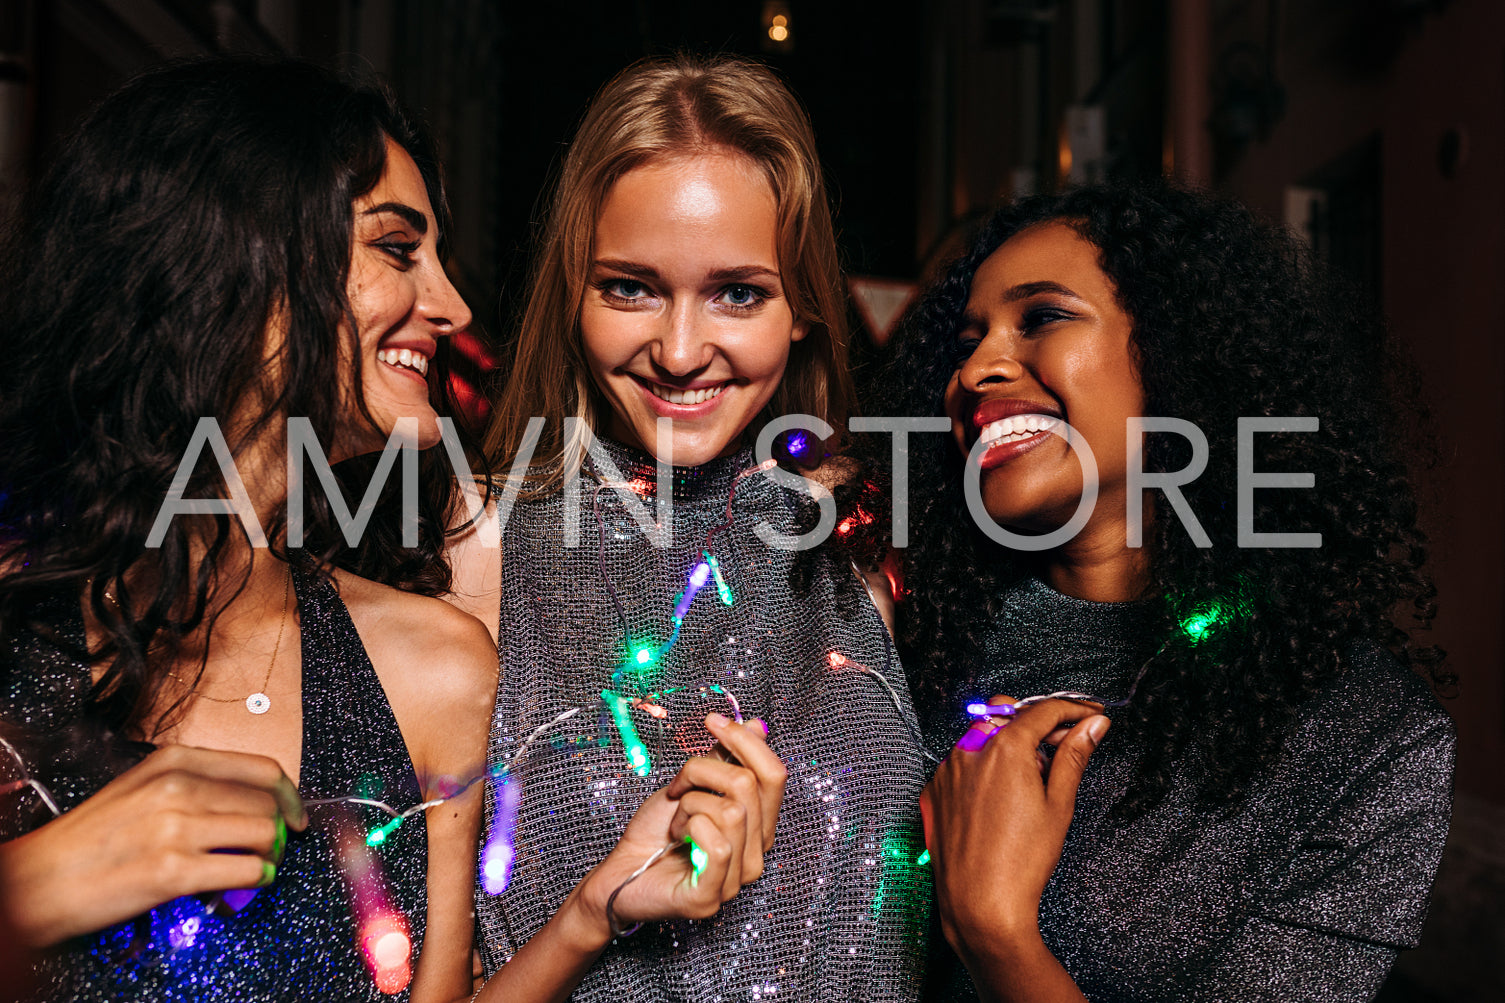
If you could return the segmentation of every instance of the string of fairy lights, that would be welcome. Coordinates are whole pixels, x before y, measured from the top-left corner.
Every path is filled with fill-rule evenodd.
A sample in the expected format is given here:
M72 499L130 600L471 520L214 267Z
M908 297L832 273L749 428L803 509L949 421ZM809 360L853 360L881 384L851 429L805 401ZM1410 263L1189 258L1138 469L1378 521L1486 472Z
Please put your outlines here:
M633 717L640 712L661 723L669 716L663 699L674 693L694 692L706 698L725 700L736 724L745 721L738 697L719 684L629 693L675 646L698 597L712 582L719 603L731 608L737 600L715 551L716 538L736 525L732 503L745 479L775 466L773 459L739 471L729 486L724 520L709 529L671 609L671 627L662 643L633 641L623 604L608 571L605 542L607 534L599 500L608 487L646 495L649 486L643 481L610 481L589 467L597 482L591 508L599 530L598 570L621 626L625 654L612 670L609 684L587 705L568 708L532 730L505 761L448 788L446 793L402 810L364 793L306 800L305 808L359 804L382 813L387 820L360 835L351 820L340 821L334 826L337 863L351 891L358 947L380 992L401 992L411 981L411 941L407 920L386 894L380 859L374 850L384 845L404 822L459 796L483 781L491 781L495 795L488 835L481 854L480 884L488 895L502 894L511 882L516 856L516 835L523 784L516 770L539 739L579 714L604 709L612 722L628 769L643 778L653 772L652 758ZM1106 710L1128 706L1151 663L1169 647L1168 640L1140 667L1123 699L1111 700L1068 690L997 703L969 702L964 709L971 718L989 723L990 729L969 729L957 747L980 750L992 733L1029 706L1053 699L1096 704ZM892 646L884 630L885 664L881 672L832 650L826 656L830 669L862 672L880 683L922 754L935 763L940 760L927 749L887 676L892 667ZM615 937L635 933L641 923L622 929L612 911L619 893L666 855L679 849L690 853L693 880L706 868L706 854L687 837L662 846L616 887L608 899L607 917ZM193 943L206 913L238 912L255 895L255 888L220 894L174 926L168 938L174 949ZM1232 616L1232 603L1204 602L1179 624L1179 634L1195 646L1213 634ZM20 752L2 735L0 745L16 763L20 777L0 785L0 794L32 789L55 818L62 813L48 788L30 773ZM798 431L785 440L785 449L797 458L811 447ZM844 535L873 518L864 511L837 527ZM915 862L928 864L928 849Z

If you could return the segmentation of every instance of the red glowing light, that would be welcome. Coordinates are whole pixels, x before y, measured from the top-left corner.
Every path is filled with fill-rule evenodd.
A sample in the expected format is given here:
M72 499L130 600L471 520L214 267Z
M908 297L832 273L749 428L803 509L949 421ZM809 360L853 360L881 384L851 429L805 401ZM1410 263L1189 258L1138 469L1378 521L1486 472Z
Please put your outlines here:
M379 991L387 995L392 995L402 992L409 984L411 980L411 968L405 961L400 967L380 969L375 973L374 980Z
M411 981L412 973L410 960L412 947L404 919L401 915L388 912L375 915L364 924L360 942L378 989L386 995L401 992Z
M832 667L840 667L847 664L847 659L842 654L833 651L829 653L828 658L829 662Z
M639 477L635 477L628 482L629 488L635 493L641 496L646 496L652 492L652 486L645 478Z
M836 528L836 532L844 536L852 533L858 523L850 516L841 521Z

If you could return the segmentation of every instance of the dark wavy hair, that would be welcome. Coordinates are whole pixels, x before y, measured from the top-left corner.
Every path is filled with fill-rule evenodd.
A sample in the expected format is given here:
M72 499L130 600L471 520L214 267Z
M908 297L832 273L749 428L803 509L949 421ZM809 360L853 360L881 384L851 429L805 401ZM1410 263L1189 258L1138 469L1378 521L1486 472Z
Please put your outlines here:
M109 665L90 697L97 718L116 732L142 726L182 640L243 586L216 570L229 545L245 537L238 520L217 516L205 542L191 520L175 519L159 550L144 544L201 415L219 419L234 454L265 433L282 437L281 416L306 416L326 446L353 420L375 423L361 395L359 337L346 293L351 256L354 199L373 189L385 169L387 137L410 153L423 176L442 237L451 223L434 146L383 87L352 85L309 63L222 59L170 65L138 76L100 104L79 126L30 194L0 266L0 341L9 360L0 379L0 593L0 637L27 628L28 611L47 594L84 595L109 637L91 657ZM422 458L420 547L404 551L394 527L379 517L359 549L346 549L326 496L310 489L305 511L306 546L289 558L316 569L333 563L410 590L436 594L448 588L449 572L440 555L456 485L440 449ZM216 463L201 462L182 496L223 498L227 492ZM443 339L428 380L440 415L448 413L447 345ZM347 497L360 498L374 461L340 464ZM287 330L273 382L266 376L266 334L274 321ZM353 388L341 384L342 358L354 358Z
M965 254L906 316L875 396L891 414L941 415L945 388L963 358L957 336L973 276L984 260L1013 235L1044 222L1064 223L1095 245L1120 307L1133 319L1131 346L1145 394L1145 414L1189 419L1208 436L1210 456L1205 472L1182 491L1214 544L1201 550L1169 513L1146 531L1149 610L1145 624L1150 651L1163 644L1118 724L1145 735L1149 750L1140 777L1116 806L1124 815L1140 814L1161 799L1185 753L1205 765L1201 791L1212 803L1234 803L1244 794L1255 771L1276 753L1297 707L1344 668L1345 653L1354 643L1379 643L1444 685L1440 648L1414 646L1395 614L1406 607L1423 628L1433 617L1435 589L1423 570L1425 544L1403 462L1395 446L1402 433L1386 339L1374 313L1319 268L1286 231L1263 222L1238 204L1162 182L1082 188L1010 204L987 220ZM1001 548L984 537L966 511L962 489L963 458L948 435L911 436L910 545L902 554L906 600L900 607L899 642L921 704L935 707L971 683L983 635L1000 610L1003 588L1034 571L1031 555ZM1255 526L1323 533L1318 550L1238 547L1236 425L1239 416L1317 416L1318 433L1259 435L1255 470L1315 472L1317 489L1256 491ZM1189 445L1177 434L1147 435L1144 460L1147 471L1177 471L1190 461ZM1177 626L1216 607L1228 613L1210 643L1198 643Z

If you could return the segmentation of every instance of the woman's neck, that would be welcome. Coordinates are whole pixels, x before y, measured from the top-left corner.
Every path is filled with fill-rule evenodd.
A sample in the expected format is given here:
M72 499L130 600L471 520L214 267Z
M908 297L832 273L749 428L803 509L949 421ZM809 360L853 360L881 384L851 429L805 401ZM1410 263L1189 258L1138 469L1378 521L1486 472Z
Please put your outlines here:
M1142 598L1150 580L1148 554L1144 548L1128 548L1121 527L1116 531L1093 534L1085 533L1047 556L1041 578L1057 592L1080 599L1101 602L1123 602Z

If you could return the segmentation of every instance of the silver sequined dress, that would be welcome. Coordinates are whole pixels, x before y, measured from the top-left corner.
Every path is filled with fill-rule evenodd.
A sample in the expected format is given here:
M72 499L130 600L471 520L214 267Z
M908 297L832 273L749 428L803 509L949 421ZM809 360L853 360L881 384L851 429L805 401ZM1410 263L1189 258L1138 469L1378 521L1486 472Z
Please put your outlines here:
M208 914L197 896L174 900L137 919L65 945L41 964L36 1000L164 1001L404 1000L408 993L381 994L356 948L350 889L336 864L331 831L339 808L310 808L311 824L306 833L291 833L275 883L263 889L237 914L223 918ZM342 601L328 582L295 572L302 643L303 714L300 792L305 799L364 793L402 808L419 802L418 781L385 695ZM89 681L88 668L54 646L33 637L22 637L0 656L0 719L39 734L63 734L80 715ZM414 954L421 948L426 918L426 829L419 818L394 831L378 851L385 882L357 885L363 907L396 906L406 917ZM66 812L93 793L102 781L55 761L32 766ZM81 640L82 626L75 604L55 600L48 616L71 645ZM362 833L386 820L371 808L353 807L344 821Z
M1133 780L1142 745L1121 726L1110 730L1086 768L1061 860L1042 897L1039 923L1044 940L1090 1001L1352 1001L1372 999L1401 948L1416 946L1450 818L1455 735L1451 721L1422 681L1376 647L1352 652L1345 672L1303 709L1278 761L1261 773L1246 802L1229 813L1200 806L1187 776L1178 777L1166 802L1129 824L1108 816L1113 798ZM1114 699L1123 696L1133 673L1153 648L1140 628L1144 613L1137 603L1099 604L1061 595L1036 580L1009 589L1003 613L990 631L976 693L957 694L954 716L926 721L927 740L937 751L946 752L967 724L959 711L967 699L1076 690ZM959 964L942 943L937 949L935 982L951 984L943 996L974 999Z
M495 969L541 928L576 883L611 850L642 800L668 782L689 755L705 754L714 742L702 723L708 711L730 713L727 699L700 689L719 684L738 699L743 714L769 722L771 747L789 768L787 791L765 873L710 920L653 924L611 945L577 990L575 999L604 1001L909 1000L917 999L932 892L928 867L916 864L924 846L916 804L925 776L906 684L878 615L850 564L823 548L802 555L771 548L754 533L760 520L793 535L798 496L757 473L740 481L732 508L735 524L711 543L733 603L724 605L713 582L696 595L673 649L643 673L624 673L616 686L667 711L661 720L642 708L630 711L652 765L647 776L636 775L601 696L633 646L662 645L672 630L672 613L711 528L724 521L732 479L754 462L749 452L674 472L673 546L653 548L612 488L599 493L600 523L593 512L597 481L582 472L579 511L570 517L564 492L515 507L503 534L500 687L491 741L492 765L508 763L528 733L573 706L587 708L539 741L513 768L522 783L514 875L503 895L478 895L478 916L488 972ZM607 444L621 476L651 495L656 471L645 456ZM899 710L879 682L841 659L882 672L902 702ZM792 587L791 571L802 560L810 574L805 588ZM577 548L562 545L566 518L579 528ZM607 590L608 579L620 598L624 625Z

